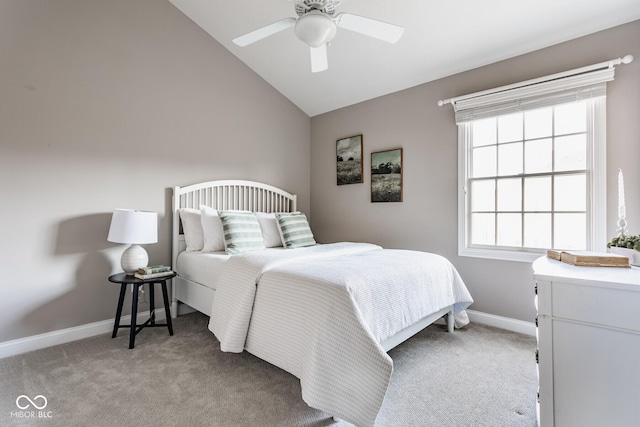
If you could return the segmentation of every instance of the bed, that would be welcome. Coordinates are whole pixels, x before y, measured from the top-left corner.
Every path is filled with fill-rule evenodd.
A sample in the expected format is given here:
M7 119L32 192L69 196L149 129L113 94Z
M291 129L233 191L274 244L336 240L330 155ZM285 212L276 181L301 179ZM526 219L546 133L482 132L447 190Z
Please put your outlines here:
M444 316L449 333L468 322L465 310L473 301L455 268L442 256L422 252L384 249L374 244L347 242L316 244L304 214L297 212L296 196L273 186L250 181L222 180L174 188L173 202L172 263L178 274L173 280L171 313L176 316L180 302L210 316L209 328L220 342L221 350L235 353L246 351L300 378L303 399L308 405L356 425L373 426L391 378L394 364L386 352ZM254 227L257 220L260 238L250 237L249 228L237 231L237 240L227 239L237 225L246 220ZM228 235L221 237L211 233L225 227ZM300 222L305 233L297 233Z

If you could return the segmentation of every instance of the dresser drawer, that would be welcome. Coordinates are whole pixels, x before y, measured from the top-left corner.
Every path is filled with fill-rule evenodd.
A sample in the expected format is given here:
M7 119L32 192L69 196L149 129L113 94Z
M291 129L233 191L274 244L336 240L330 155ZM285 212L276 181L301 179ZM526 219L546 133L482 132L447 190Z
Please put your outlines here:
M553 317L585 322L640 332L640 292L626 290L574 284L554 280L551 284L551 309Z

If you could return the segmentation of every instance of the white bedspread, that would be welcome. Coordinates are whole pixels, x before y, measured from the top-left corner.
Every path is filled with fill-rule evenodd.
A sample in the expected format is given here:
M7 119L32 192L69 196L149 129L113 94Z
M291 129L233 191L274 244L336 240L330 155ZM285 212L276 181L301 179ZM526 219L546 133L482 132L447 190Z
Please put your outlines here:
M302 396L308 405L360 426L373 425L389 384L393 368L392 360L378 343L426 316L454 304L454 313L463 310L473 301L455 268L444 257L422 252L384 249L372 244L337 243L285 251L255 251L235 255L228 260L220 277L209 327L219 340L223 351L243 352L249 334L252 347L259 349L259 356L297 376L301 380Z

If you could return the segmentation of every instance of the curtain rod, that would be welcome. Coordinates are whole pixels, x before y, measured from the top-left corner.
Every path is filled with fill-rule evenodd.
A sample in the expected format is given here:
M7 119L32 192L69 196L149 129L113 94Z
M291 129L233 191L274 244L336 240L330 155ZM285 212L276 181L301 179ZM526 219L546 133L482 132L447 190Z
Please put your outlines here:
M634 59L632 55L627 55L623 57L611 60L558 73L547 76L529 80L522 82L487 90L448 99L438 101L436 105L441 106L458 101L459 100L477 97L494 93L531 85L569 76L581 74L590 71L606 68L612 68L617 65L631 63Z

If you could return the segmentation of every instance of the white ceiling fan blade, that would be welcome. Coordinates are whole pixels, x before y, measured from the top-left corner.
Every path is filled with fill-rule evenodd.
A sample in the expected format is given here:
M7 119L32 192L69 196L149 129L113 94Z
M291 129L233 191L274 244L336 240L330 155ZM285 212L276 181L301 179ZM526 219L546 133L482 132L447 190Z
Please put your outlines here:
M243 47L291 27L295 24L297 18L286 18L248 33L238 37L232 40L237 45Z
M337 26L352 31L356 32L391 43L396 43L400 38L404 32L404 28L399 26L360 16L347 13L340 13L335 19Z
M311 68L312 72L320 72L328 69L328 64L327 51L326 44L324 44L319 47L315 48L310 46L311 60Z

